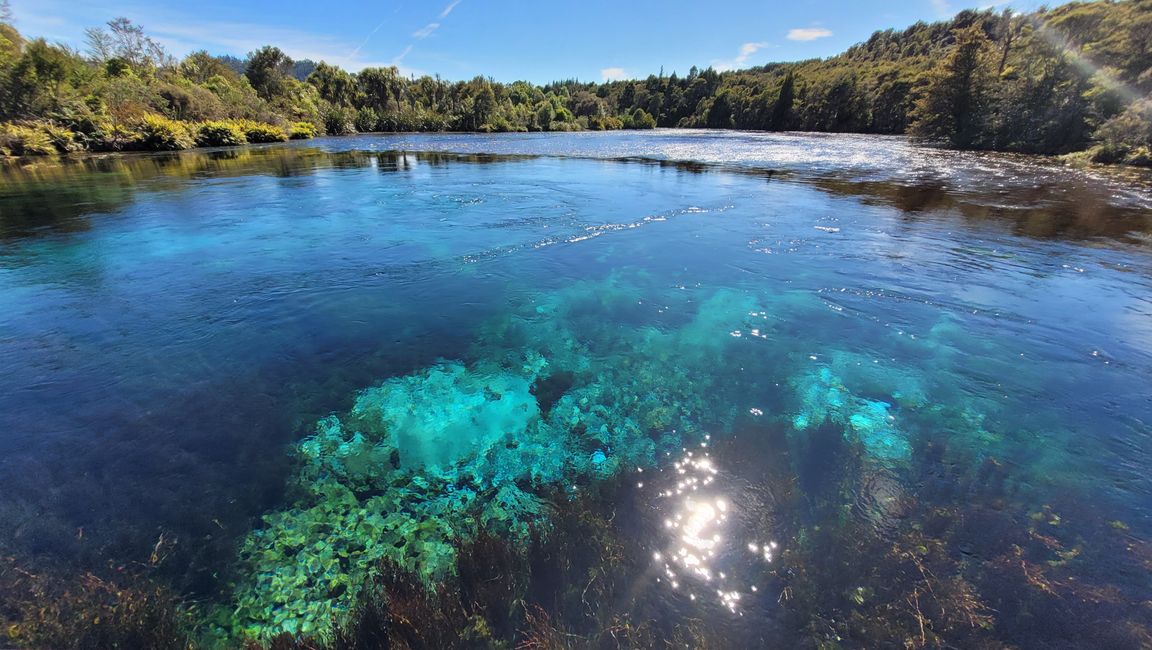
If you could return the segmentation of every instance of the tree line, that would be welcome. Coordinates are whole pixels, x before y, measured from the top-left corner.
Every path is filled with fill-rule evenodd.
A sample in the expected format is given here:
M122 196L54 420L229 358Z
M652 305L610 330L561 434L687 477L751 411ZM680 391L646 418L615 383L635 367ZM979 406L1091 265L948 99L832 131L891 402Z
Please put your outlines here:
M133 22L122 17L88 31L84 50L24 37L12 27L6 10L0 16L0 148L10 154L89 149L170 148L380 131L558 131L664 127L907 134L925 142L953 148L1046 153L1081 152L1094 161L1152 165L1152 0L1097 0L1024 13L966 10L949 20L878 32L837 56L723 72L693 67L685 76L657 74L644 79L594 83L567 80L538 86L527 82L499 83L487 77L451 82L435 76L404 76L396 67L371 67L352 73L324 62L295 61L276 46L261 47L243 59L198 51L177 60Z

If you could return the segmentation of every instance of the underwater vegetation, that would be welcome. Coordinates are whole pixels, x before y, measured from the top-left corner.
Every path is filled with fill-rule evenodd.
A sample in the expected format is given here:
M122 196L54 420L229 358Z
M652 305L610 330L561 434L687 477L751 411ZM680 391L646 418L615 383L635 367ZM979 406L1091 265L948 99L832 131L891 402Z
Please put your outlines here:
M798 433L828 423L842 427L846 434L855 435L867 452L878 460L897 462L907 461L912 453L906 434L899 431L896 425L896 416L892 414L892 405L886 402L860 398L850 393L841 380L826 366L794 378L793 387L803 402L802 410L793 417L793 425Z
M915 338L895 334L887 357L853 345L852 331L812 332L797 345L796 327L826 304L786 292L675 288L642 273L620 273L531 297L481 329L470 351L364 387L341 411L321 417L292 448L293 471L284 502L247 535L240 547L229 594L217 602L182 602L146 571L78 576L34 571L11 558L0 569L0 639L25 647L479 648L790 647L1069 647L1140 648L1152 644L1152 609L1147 598L1152 549L1127 522L1112 520L1077 497L1076 486L1012 459L1022 455L1046 459L1034 435L1000 425L1003 408L944 372L961 364L994 375L998 363L961 354L962 326L946 316ZM1042 444L1052 448L1071 436L1051 429Z
M685 318L662 321L645 312L649 278L616 276L537 297L516 315L490 323L469 355L471 362L447 360L361 391L349 411L324 418L294 450L298 468L290 507L270 514L243 544L235 610L219 619L219 632L274 646L293 636L339 647L368 620L407 640L400 647L472 646L465 639L487 638L482 647L599 647L608 635L622 648L676 638L693 647L731 647L736 633L726 625L657 623L684 617L682 597L666 603L648 580L651 549L625 524L614 523L629 506L651 498L631 482L646 472L664 472L689 447L739 448L742 438L757 438L779 462L747 471L745 482L773 486L771 498L741 498L741 503L772 503L741 518L762 519L758 539L783 539L775 565L757 579L775 592L773 603L746 591L773 624L747 638L753 644L792 633L821 647L898 638L915 647L978 642L994 648L999 638L1027 636L999 621L1005 566L1021 567L1027 599L1063 598L1045 577L1076 557L1057 531L1036 532L1032 515L1007 505L1022 502L1029 477L1010 477L996 458L1002 437L989 432L979 399L950 407L931 399L936 386L905 365L878 362L866 353L831 348L814 359L768 344L789 325L771 311L792 299L733 291L679 292ZM508 565L502 595L483 605L458 593L476 587L477 544ZM955 363L954 328L945 321L910 346L939 365ZM997 552L976 557L968 540L974 520L1014 532L997 535ZM907 484L939 484L936 472L947 455L949 467L972 468L951 478L957 490L911 492ZM739 365L769 369L720 385L718 369ZM723 606L743 617L735 592L721 592ZM994 505L990 512L963 502L974 491ZM573 515L588 529L576 536L564 530ZM558 586L584 584L579 601ZM444 629L461 631L458 637L424 637ZM946 449L931 436L942 429L949 432ZM1142 623L1121 640L1142 639ZM632 520L645 521L644 507L636 506ZM594 548L567 548L578 539Z
M0 640L31 648L74 648L84 650L150 648L173 650L191 647L195 619L193 610L186 607L172 591L158 584L140 571L118 571L115 577L104 577L91 573L75 576L62 574L50 567L28 566L11 556L0 556Z
M322 419L315 434L298 444L297 498L291 508L265 517L265 525L252 533L240 553L250 579L237 587L236 632L262 640L285 632L325 636L351 613L364 583L376 575L383 561L412 573L431 589L456 575L456 543L473 539L482 531L501 536L514 545L525 545L533 534L546 534L553 504L540 496L545 493L572 494L628 470L654 466L659 457L676 451L697 432L711 382L684 361L705 359L720 350L706 335L720 310L702 309L697 320L669 333L649 327L603 333L603 341L581 342L568 324L581 322L580 310L599 303L593 286L533 307L527 319L505 324L484 341L512 341L516 344L488 352L472 365L447 361L409 376L391 379L361 392L347 414ZM591 364L593 346L600 343L632 352L625 365ZM609 308L619 309L632 300L620 294Z

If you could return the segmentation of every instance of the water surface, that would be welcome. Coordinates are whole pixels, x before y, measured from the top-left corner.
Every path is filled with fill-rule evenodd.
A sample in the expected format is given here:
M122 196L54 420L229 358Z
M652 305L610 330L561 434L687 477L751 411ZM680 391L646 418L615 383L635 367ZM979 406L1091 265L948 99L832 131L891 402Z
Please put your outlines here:
M237 612L216 634L318 631L351 597L306 570L293 588L260 581L276 567L308 564L286 538L321 516L381 515L375 538L424 536L408 568L432 582L452 581L453 545L485 528L518 543L531 535L514 514L553 512L581 504L609 520L622 541L630 596L597 604L603 611L657 622L657 638L673 638L686 620L733 643L786 644L802 639L867 644L883 639L993 640L1033 648L1061 641L1139 648L1149 629L1148 539L1152 532L1152 179L1135 173L1069 170L1045 159L921 150L898 138L659 131L651 134L361 136L279 146L6 166L0 186L0 502L3 552L81 572L140 566L184 595ZM532 587L540 606L582 638L596 640L606 626L570 609L567 578L553 576ZM393 552L312 530L345 553L323 578L361 580ZM353 484L353 505L331 506L314 486ZM413 521L447 521L448 532L409 531L384 516L398 513ZM387 492L399 476L405 491L385 506L370 500ZM355 414L371 410L386 426L377 434ZM473 424L440 431L455 413L471 414ZM449 492L471 505L446 507L435 499ZM348 451L359 426L369 451Z

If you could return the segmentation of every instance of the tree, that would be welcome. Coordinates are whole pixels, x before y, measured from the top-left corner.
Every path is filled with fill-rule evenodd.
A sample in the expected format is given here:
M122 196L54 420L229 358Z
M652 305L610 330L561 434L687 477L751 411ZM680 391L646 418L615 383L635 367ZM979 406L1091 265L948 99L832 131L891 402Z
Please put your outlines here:
M103 63L114 58L122 59L135 69L164 66L171 64L171 59L162 46L145 34L143 28L124 17L118 17L107 23L107 28L90 28L86 30L89 54L96 62Z
M284 95L286 91L286 80L292 76L293 62L291 58L276 46L265 46L249 54L245 74L250 83L260 97L267 100Z
M721 91L714 99L707 112L706 121L706 125L710 128L732 128L732 121L733 111L730 100L730 94L726 91Z
M194 52L169 69L169 58L141 27L121 17L89 31L86 55L25 39L9 24L8 0L0 0L0 117L7 119L51 119L89 137L153 111L188 120L234 118L281 122L330 123L336 133L359 121L361 128L435 130L616 128L617 121L627 126L697 127L905 133L953 147L1056 153L1082 149L1093 144L1091 132L1121 114L1134 99L1152 92L1152 0L1087 0L1024 14L966 10L949 20L878 32L838 56L721 72L693 67L686 76L654 74L643 80L589 83L570 78L541 86L522 81L504 85L484 77L451 83L431 75L409 80L395 67L367 68L354 75L332 65L293 60L276 47L262 47L245 59ZM1145 146L1118 142L1119 132L1148 114L1139 110L1111 123L1102 144L1124 153L1124 161L1146 158Z
M5 118L36 118L56 108L66 83L75 74L77 62L67 49L48 44L44 39L36 39L25 44L21 55L8 72L2 91L3 105L0 110Z
M12 21L12 14L9 0L0 0L0 23L10 24Z
M356 82L350 73L321 61L305 81L316 88L321 98L331 103L341 106L351 106L356 98ZM375 130L374 126L367 130Z
M3 70L9 67L20 55L24 43L23 39L17 30L7 23L0 22L0 78L2 78Z
M213 77L219 76L234 82L238 80L238 76L231 67L219 58L211 55L206 51L202 50L188 54L179 65L180 75L196 84L203 84Z
M382 114L389 111L400 112L405 83L397 68L393 66L388 68L380 67L365 68L356 75L356 82L365 104L374 108L378 113Z
M292 76L299 81L305 81L310 74L316 69L317 63L309 59L302 59L294 62Z
M536 110L536 116L535 121L539 129L545 131L549 130L554 116L552 103L543 100L538 106Z
M496 98L491 83L478 77L479 90L475 93L470 118L471 122L471 126L470 130L477 130L489 121L496 107Z
M784 78L776 101L773 106L768 125L769 130L786 130L791 123L795 94L795 76L790 70Z
M569 108L575 116L594 117L602 116L607 112L603 100L592 93L581 90L574 94L569 101Z
M866 102L869 107L869 120L867 128L870 132L886 134L899 134L907 131L909 116L912 106L914 79L907 71L895 67L878 73L869 85L866 95Z
M636 129L652 129L656 127L656 121L654 117L641 108L636 107L631 115L631 128Z
M247 61L231 55L221 55L216 57L219 61L233 71L234 71L237 76L242 76L245 74L247 66Z
M923 96L915 106L911 131L914 136L931 141L942 142L956 148L974 148L980 145L990 82L987 73L987 57L989 42L981 26L975 25L955 32L956 43L952 51L933 72Z

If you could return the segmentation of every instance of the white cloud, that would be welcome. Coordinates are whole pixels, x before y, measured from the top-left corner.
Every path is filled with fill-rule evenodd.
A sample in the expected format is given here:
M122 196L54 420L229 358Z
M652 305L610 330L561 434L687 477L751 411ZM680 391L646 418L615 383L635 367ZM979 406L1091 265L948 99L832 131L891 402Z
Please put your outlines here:
M439 15L439 18L442 19L446 18L456 7L463 0L452 0L442 11Z
M947 0L931 0L932 6L940 17L948 17L952 15L953 11L951 6Z
M391 64L398 66L403 60L413 49L413 45L409 44L401 53L392 60Z
M429 36L440 27L440 22L432 22L412 34L413 37L419 39L423 39Z
M440 13L437 20L429 23L422 28L412 33L412 37L418 40L422 40L432 35L435 31L441 27L441 23L463 0L452 0ZM416 74L418 71L406 69L401 64L404 59L412 52L414 45L409 43L401 53L392 60L391 65L398 67L404 74Z
M769 46L767 42L750 42L745 43L740 46L739 54L734 58L729 60L717 60L712 62L712 67L719 71L739 69L745 65L748 59L760 50Z
M618 67L609 67L607 68L601 69L600 73L603 81L617 81L632 78L632 76L622 68Z
M787 40L798 41L811 41L832 36L833 34L830 30L818 27L809 27L807 28L799 28L791 29L787 35Z

